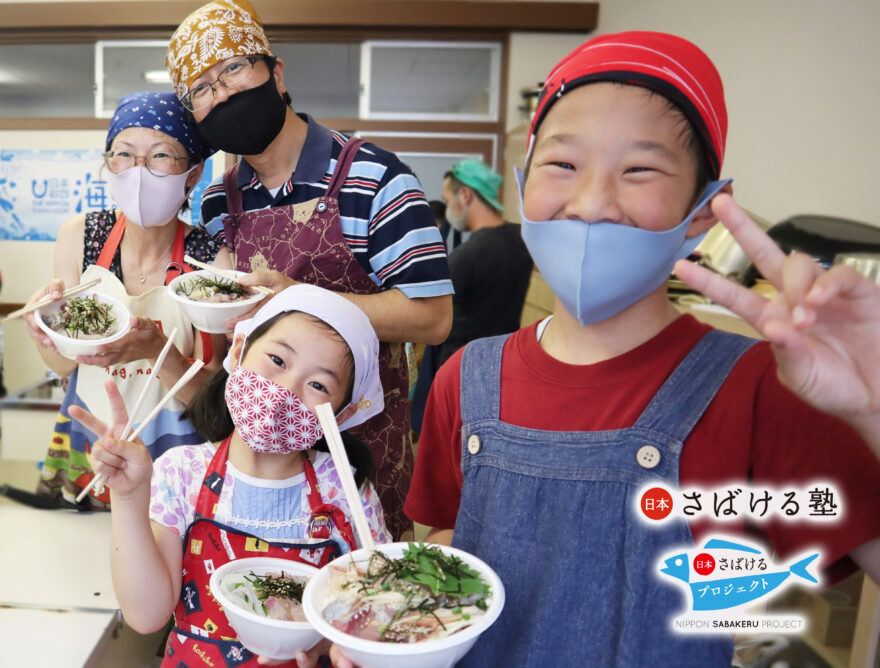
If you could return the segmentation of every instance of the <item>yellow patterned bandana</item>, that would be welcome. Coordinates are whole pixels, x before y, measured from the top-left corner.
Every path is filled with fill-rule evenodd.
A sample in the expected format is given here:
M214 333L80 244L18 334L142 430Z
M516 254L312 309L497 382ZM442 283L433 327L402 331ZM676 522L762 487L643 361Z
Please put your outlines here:
M216 0L201 7L184 19L171 38L165 61L175 91L179 98L183 97L197 78L207 70L218 63L235 56L258 55L272 55L268 40L262 28L262 23L248 0Z

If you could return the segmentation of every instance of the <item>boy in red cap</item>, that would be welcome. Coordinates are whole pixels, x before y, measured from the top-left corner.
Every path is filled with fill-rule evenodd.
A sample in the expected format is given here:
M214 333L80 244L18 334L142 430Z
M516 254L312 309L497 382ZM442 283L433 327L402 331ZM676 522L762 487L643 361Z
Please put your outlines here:
M519 174L524 241L556 297L553 316L511 335L472 342L439 370L428 400L414 478L405 508L410 518L433 527L430 539L451 544L481 557L498 572L505 586L505 609L459 666L731 666L732 638L724 635L676 635L670 621L686 607L676 588L661 578L656 563L665 554L708 534L676 518L657 527L638 520L639 493L647 485L710 489L729 483L776 489L821 478L836 486L846 503L846 514L834 523L764 521L747 526L783 559L804 549L822 549L824 577L834 580L876 561L880 532L880 467L859 437L846 425L807 406L779 383L770 344L719 331L678 312L667 300L665 283L676 259L686 257L716 220L707 203L730 183L718 181L723 161L727 122L721 79L708 57L690 42L664 33L630 32L591 39L560 62L547 78L532 124L525 175ZM748 529L743 520L710 527L728 534Z

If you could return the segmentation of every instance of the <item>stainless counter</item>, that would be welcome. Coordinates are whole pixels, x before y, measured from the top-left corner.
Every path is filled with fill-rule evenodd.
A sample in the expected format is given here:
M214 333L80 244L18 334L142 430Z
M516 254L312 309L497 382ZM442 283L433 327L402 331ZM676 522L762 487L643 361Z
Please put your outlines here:
M5 398L0 399L0 410L9 409L56 410L60 407L65 393L61 378L49 371L45 378L16 392L8 394Z

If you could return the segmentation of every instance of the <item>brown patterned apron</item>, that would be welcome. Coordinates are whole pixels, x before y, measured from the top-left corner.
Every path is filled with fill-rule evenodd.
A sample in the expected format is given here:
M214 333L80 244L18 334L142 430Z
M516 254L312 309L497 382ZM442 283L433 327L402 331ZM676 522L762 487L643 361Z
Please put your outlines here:
M383 291L369 277L352 253L342 233L338 201L338 196L362 139L350 139L343 148L325 195L303 203L243 212L241 193L237 186L238 162L223 175L229 214L224 220L226 243L235 256L237 269L242 271L277 270L296 280L339 292L359 294L373 294ZM413 470L413 454L411 441L407 361L403 343L380 342L380 376L384 392L385 410L350 432L369 447L376 463L376 488L383 507L387 527L395 540L412 527L412 522L402 513Z

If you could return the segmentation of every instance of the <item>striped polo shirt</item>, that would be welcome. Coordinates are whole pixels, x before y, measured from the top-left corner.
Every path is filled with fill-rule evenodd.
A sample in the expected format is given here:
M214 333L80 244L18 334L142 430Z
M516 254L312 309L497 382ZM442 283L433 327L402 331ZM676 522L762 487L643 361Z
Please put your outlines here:
M385 289L398 288L409 298L432 297L453 293L445 247L419 182L410 169L392 153L367 142L358 151L339 195L340 217L343 235L356 259L374 282ZM296 204L323 196L326 192L339 155L347 137L316 122L307 114L298 114L308 125L307 135L295 171L274 197L261 183L254 169L242 158L238 174L238 187L242 192L242 206L245 211ZM228 207L221 176L204 191L201 209L201 225L214 237L224 238L223 223Z

